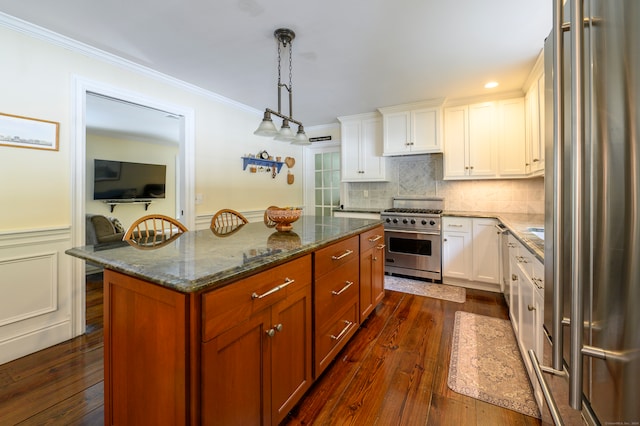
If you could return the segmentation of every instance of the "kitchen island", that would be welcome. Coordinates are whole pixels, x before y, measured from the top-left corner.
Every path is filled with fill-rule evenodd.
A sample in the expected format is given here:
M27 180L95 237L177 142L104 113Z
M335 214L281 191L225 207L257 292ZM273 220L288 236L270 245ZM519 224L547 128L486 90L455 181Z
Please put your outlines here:
M384 263L383 229L379 220L301 216L290 233L281 233L260 223L250 223L226 233L204 230L189 232L159 248L140 249L126 242L69 249L68 254L104 266L105 394L105 424L278 424L353 335L361 323L383 297Z

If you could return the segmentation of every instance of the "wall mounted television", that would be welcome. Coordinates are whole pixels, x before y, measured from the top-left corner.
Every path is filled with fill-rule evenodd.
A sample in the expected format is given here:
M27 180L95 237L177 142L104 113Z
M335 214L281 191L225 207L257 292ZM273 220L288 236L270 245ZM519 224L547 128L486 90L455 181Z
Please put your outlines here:
M94 200L127 200L131 201L161 199L165 198L166 172L166 165L139 163L94 159Z

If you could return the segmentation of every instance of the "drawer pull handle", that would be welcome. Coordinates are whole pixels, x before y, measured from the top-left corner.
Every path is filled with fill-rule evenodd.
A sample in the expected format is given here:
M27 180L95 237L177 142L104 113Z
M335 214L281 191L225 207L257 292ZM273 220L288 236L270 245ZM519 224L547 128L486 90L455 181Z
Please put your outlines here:
M256 292L252 293L251 298L255 300L256 299L261 299L274 293L278 291L295 282L296 281L288 278L285 278L285 282L273 288L265 293L259 296Z
M332 258L334 260L339 260L344 258L347 256L351 255L354 252L351 250L347 249L344 253L338 256L333 255Z
M377 241L381 239L382 238L384 237L380 235L376 235L376 236L369 238L368 241L372 243Z
M341 294L354 284L354 283L350 281L346 281L346 284L341 290L337 291L333 290L331 293L333 294L331 295L337 296Z
M340 340L348 330L353 323L347 320L344 320L345 326L343 329L337 336L331 335L331 339L336 340Z
M386 245L384 244L379 244L376 248L376 249L381 250L385 249Z
M530 305L528 305L527 308L529 311L533 311L537 309L534 306Z
M459 228L463 226L462 224L448 224L449 227L455 227Z

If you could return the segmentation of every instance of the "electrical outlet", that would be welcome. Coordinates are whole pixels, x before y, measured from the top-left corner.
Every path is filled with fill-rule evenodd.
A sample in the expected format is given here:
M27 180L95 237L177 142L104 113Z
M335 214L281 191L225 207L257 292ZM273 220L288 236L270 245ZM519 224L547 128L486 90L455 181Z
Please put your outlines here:
M368 198L369 197L369 193L368 190L364 190L364 198Z
M202 204L203 200L203 194L199 193L195 195L195 204Z

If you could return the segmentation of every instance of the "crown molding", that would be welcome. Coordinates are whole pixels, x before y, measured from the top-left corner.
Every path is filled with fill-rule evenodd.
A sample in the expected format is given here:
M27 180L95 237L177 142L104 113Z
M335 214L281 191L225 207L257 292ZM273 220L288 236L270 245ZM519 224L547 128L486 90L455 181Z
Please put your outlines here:
M263 111L259 110L184 81L170 76L91 46L2 12L0 12L0 25L6 28L66 49L93 59L110 64L172 86L229 106L238 109L261 116Z

